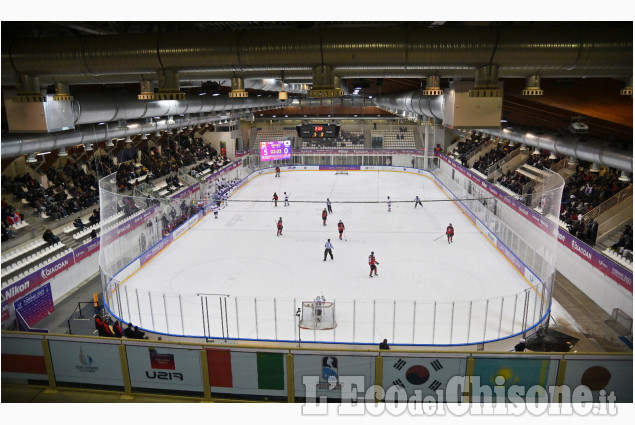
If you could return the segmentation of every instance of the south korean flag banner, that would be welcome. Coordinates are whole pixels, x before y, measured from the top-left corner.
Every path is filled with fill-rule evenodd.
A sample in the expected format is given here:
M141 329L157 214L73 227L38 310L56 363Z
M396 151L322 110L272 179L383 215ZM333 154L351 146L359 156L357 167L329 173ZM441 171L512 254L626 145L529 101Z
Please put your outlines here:
M382 386L385 392L391 387L399 387L405 389L408 399L415 395L418 402L427 396L439 401L437 391L443 391L443 402L459 402L455 385L452 391L446 393L446 387L451 378L465 375L467 362L467 356L461 355L442 354L428 357L388 356L383 357L383 377ZM462 390L467 392L467 387Z

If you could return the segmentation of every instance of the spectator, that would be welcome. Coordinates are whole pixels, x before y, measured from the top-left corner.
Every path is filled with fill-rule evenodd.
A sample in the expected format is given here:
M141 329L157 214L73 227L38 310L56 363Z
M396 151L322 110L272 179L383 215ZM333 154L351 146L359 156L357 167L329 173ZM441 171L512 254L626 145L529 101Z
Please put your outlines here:
M5 221L2 221L2 240L3 242L10 239L11 238L16 238L15 232L13 230L10 226L5 225Z
M90 233L91 240L97 238L97 234L96 229L92 229Z
M138 329L138 326L135 326L132 335L133 335L132 338L135 339L148 339L148 337L144 335L146 333Z
M74 227L78 228L79 229L84 229L85 226L80 217L77 217L73 222Z
M514 351L519 352L524 352L526 349L526 340L523 338L521 338L518 344L515 345L514 350Z
M132 323L128 323L127 328L123 331L125 337L132 339L134 339L134 330L132 326Z
M60 238L58 236L54 235L52 231L48 228L47 227L45 231L43 234L43 238L49 245L53 245L58 242L60 242Z
M390 348L387 342L387 339L384 339L379 345L379 349L384 350L389 350Z

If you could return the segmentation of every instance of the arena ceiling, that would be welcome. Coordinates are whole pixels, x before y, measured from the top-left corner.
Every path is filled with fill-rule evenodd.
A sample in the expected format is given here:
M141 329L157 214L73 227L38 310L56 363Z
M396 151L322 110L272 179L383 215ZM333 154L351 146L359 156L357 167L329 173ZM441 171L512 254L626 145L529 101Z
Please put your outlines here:
M498 80L504 86L502 119L519 126L565 131L572 119L581 115L588 121L590 134L612 143L632 145L632 96L620 96L620 90L632 83L632 22L541 22L487 21L454 22L446 21L392 22L229 21L225 22L193 21L179 22L108 21L40 22L15 21L2 23L2 89L16 88L21 73L37 75L45 88L58 81L68 82L71 90L138 92L140 79L153 79L157 67L180 67L181 90L188 95L198 95L204 83L218 83L218 92L223 95L231 91L231 77L284 79L286 83L312 83L312 67L331 63L349 97L366 97L424 89L428 75L441 75L441 88L446 88L453 79L474 80L477 68L491 64L498 64ZM542 96L522 96L526 78L533 74L541 75ZM251 96L277 94L273 92L247 89ZM272 110L264 114L280 114L285 110ZM3 113L3 131L7 121ZM359 87L359 95L351 95Z

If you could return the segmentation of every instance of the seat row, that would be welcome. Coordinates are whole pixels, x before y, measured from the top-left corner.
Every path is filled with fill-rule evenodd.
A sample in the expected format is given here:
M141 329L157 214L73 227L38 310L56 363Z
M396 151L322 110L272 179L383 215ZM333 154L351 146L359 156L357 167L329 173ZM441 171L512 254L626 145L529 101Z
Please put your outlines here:
M61 242L57 242L56 244L49 246L30 255L25 258L10 264L2 269L2 275L5 276L19 271L30 266L34 263L43 258L47 257L53 253L60 250L64 248L64 246Z
M47 243L42 239L39 239L32 241L25 245L16 248L8 252L1 257L1 261L3 264L12 260L16 258L24 255L38 248Z
M2 283L2 287L3 289L8 286L39 270L43 268L47 265L72 252L72 249L68 248L68 249L58 253L52 257L48 258L47 260L36 265L26 270Z

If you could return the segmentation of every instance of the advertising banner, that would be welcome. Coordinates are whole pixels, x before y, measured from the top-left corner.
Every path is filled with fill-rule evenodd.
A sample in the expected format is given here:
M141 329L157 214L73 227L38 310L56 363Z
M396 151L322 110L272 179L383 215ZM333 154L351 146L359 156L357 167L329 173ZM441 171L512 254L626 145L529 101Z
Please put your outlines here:
M104 241L104 244L108 245L121 236L122 236L135 229L141 225L145 225L145 223L156 215L157 215L160 210L158 206L154 206L149 209L129 220L118 225L116 228L109 231L105 234L101 235Z
M203 393L203 384L201 366L200 349L175 348L160 346L142 346L126 345L126 349L132 389L163 389L173 391L182 391Z
M375 383L375 356L366 355L326 354L310 354L294 353L294 377L295 395L299 397L323 397L341 399L343 380L353 377L362 380L360 391L364 391ZM366 394L359 394L360 399L364 398Z
M221 170L214 173L206 178L205 183L208 183L235 169L239 166L242 165L242 160L238 160L233 163L227 166Z
M615 394L617 403L633 403L633 387L631 378L633 373L633 360L631 356L621 358L614 356L579 356L579 358L573 358L568 356L565 375L563 385L568 387L572 393L577 386L584 385L590 389L593 395L594 402L599 402L599 397L603 390L606 397L612 392ZM630 379L622 379L627 376Z
M118 344L64 341L50 340L49 344L56 381L60 383L77 383L123 387L123 381Z
M507 390L512 386L523 387L525 392L533 386L537 386L537 397L545 397L544 401L551 401L548 392L548 387L555 385L558 366L558 358L544 357L545 358L510 356L506 357L502 356L480 357L475 357L473 377L478 379L478 386L473 385L472 392L472 402L481 401L489 402L493 400L494 386L503 387ZM475 391L479 386L485 389ZM507 400L510 394L506 391Z
M381 156L401 154L406 155L420 154L422 151L415 149L384 149L380 150L372 149L297 149L294 155L345 155L381 155Z
M200 190L200 185L199 183L195 183L195 184L171 196L170 197L171 200L176 200L184 198L192 197L194 193L195 193Z
M75 263L78 263L85 259L89 257L100 249L100 237L98 237L79 247L74 250L74 259Z
M173 238L173 234L169 234L163 238L140 256L140 265L144 265L147 262L164 248L171 243Z
M54 307L50 283L47 283L23 297L15 301L14 305L16 312L19 312L29 328L54 311Z
M2 378L46 380L48 379L42 343L42 339L19 338L3 337L1 343L1 356Z
M227 349L206 349L210 383L212 393L217 393L280 396L286 396L286 362L284 353L266 352L245 352Z
M441 391L443 395L442 401L451 402L462 401L452 385L448 389L448 384L453 377L466 375L467 355L452 357L443 357L449 355L445 354L437 356L433 355L427 357L387 356L383 357L383 376L382 381L385 392L393 385L404 389L408 397L416 395L418 401L425 397L431 397L439 401L437 391Z
M51 263L39 270L27 276L2 290L2 295L5 299L7 303L11 303L20 297L37 288L44 283L49 281L59 274L68 269L74 264L74 256L72 252Z
M319 168L320 171L329 170L343 171L350 170L360 170L360 166L358 164L357 166L353 165L320 165Z

